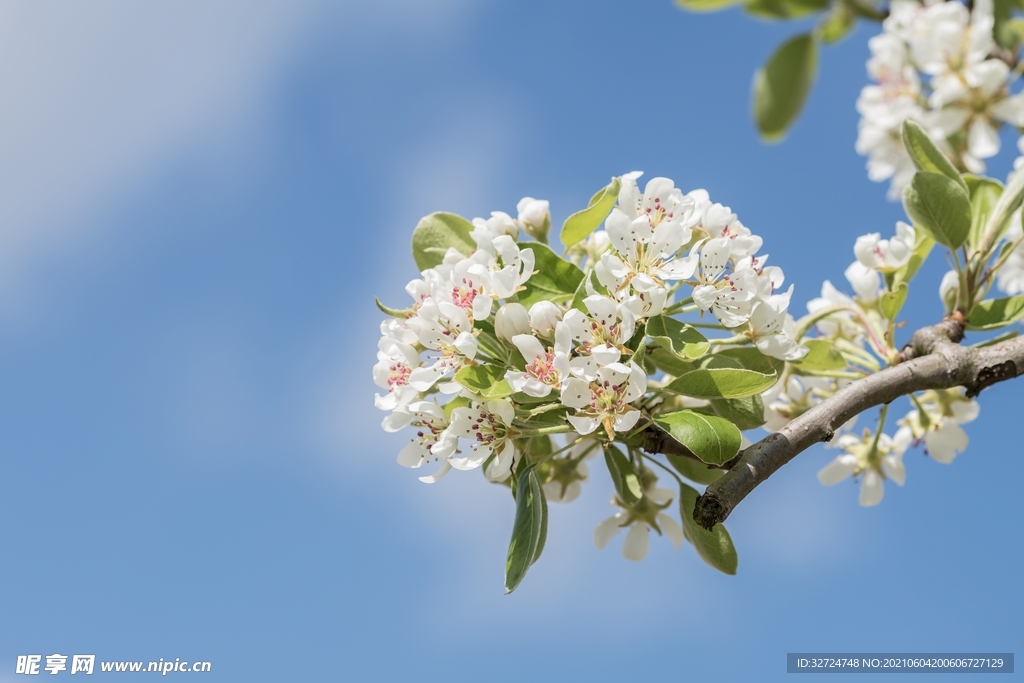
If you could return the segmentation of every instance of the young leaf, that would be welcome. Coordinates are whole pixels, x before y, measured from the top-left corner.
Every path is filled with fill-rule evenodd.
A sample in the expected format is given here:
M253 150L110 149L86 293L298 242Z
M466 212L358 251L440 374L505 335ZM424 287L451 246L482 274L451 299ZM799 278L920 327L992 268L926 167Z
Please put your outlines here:
M1012 324L1024 318L1024 294L1010 297L998 299L987 299L976 304L967 317L967 329L978 331L996 329Z
M701 460L709 464L720 465L732 458L739 450L741 439L740 431L734 424L720 417L700 414L688 409L684 409L658 415L653 420L667 431Z
M627 506L635 505L642 497L643 489L638 476L628 458L615 445L610 445L605 448L605 460L614 485L618 495Z
M828 0L747 0L744 8L746 12L756 17L769 20L794 19L824 10L828 7Z
M819 372L832 372L846 368L846 361L840 352L833 346L832 342L822 339L811 339L802 343L809 349L808 354L801 359L791 363L794 373L804 375Z
M674 455L666 455L667 459L674 469L687 479L696 483L704 485L712 483L723 476L725 472L724 470L715 468L710 468L702 463L686 457Z
M902 138L904 146L916 168L920 171L943 175L958 183L965 192L970 192L965 180L945 155L932 141L925 131L914 121L908 119L903 122L902 133Z
M1003 186L1000 182L986 177L968 176L964 179L967 181L972 209L972 221L967 244L973 248L978 248L983 237L985 228L1003 192Z
M710 406L716 415L725 419L734 424L741 431L757 428L765 423L763 400L758 393L745 398L733 399L710 399Z
M519 476L515 493L516 499L516 511L511 539L506 560L505 585L506 595L515 590L524 578L529 568L539 556L542 537L546 536L546 502L543 491L532 465Z
M710 345L708 341L697 329L671 317L659 315L651 318L647 325L647 333L652 339L655 344L665 349L682 360L691 361L700 358L708 352Z
M412 311L412 309L397 309L391 308L383 304L375 296L375 302L379 310L390 316L403 320L405 320Z
M815 78L817 67L817 42L811 34L801 34L790 39L780 46L763 68L755 73L753 84L754 116L758 129L765 140L772 141L779 140L798 116Z
M468 257L476 248L475 241L469 236L473 228L471 223L458 215L442 212L435 212L421 219L414 230L412 241L413 256L417 267L422 271L440 265L448 248L452 247Z
M819 25L818 29L823 43L833 44L843 39L855 25L857 16L855 11L851 8L850 3L841 0L834 3L832 9Z
M735 575L738 565L738 555L727 531L722 524L715 525L711 531L705 530L694 521L693 514L698 496L698 492L690 486L680 485L680 511L683 524L684 535L694 546L701 558L711 566L727 574Z
M506 368L493 365L476 365L462 368L455 375L455 382L486 399L493 399L507 397L513 393L511 388L504 378Z
M697 363L690 364L665 388L675 393L695 398L741 398L761 393L774 385L778 379L780 362L763 355L755 348L747 347L727 350L704 358Z
M518 293L518 301L528 308L533 304L543 300L558 302L563 302L572 299L584 276L578 267L556 255L548 246L535 242L519 244L521 248L529 248L533 250L535 261L535 272L523 285L524 289Z
M967 239L970 229L972 217L970 200L965 189L955 181L944 175L921 171L914 175L910 185L905 188L903 196L904 208L916 227L920 227L936 241L952 250L958 249Z
M572 247L586 238L607 218L616 202L621 185L621 178L615 177L608 185L597 192L591 199L587 208L573 214L567 218L562 227L560 238L566 248Z
M908 293L908 285L904 282L900 282L892 291L888 291L882 294L879 301L881 314L890 321L894 321L905 303Z
M697 12L709 12L724 9L738 3L741 0L676 0L676 4L684 9Z

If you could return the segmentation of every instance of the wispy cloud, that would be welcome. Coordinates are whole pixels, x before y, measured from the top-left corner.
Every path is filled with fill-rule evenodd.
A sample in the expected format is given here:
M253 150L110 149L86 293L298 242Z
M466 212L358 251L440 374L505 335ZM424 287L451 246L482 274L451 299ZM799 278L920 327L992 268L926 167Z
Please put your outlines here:
M25 280L39 257L56 252L72 259L102 227L103 216L188 150L228 147L234 162L244 162L243 138L249 145L268 107L261 106L295 54L303 49L325 17L351 37L353 49L387 30L390 35L459 21L465 0L357 2L330 3L323 0L294 0L287 2L229 0L172 2L166 0L143 3L120 2L72 3L57 7L36 3L9 3L0 8L0 87L5 102L0 127L0 308L26 306Z

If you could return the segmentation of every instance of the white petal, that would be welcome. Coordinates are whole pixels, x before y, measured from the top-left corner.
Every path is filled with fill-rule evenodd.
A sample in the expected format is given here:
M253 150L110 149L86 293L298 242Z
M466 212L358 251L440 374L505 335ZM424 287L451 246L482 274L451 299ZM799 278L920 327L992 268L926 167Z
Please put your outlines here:
M625 558L634 561L641 561L646 557L649 547L649 530L646 524L642 522L637 522L632 525L623 543L622 553Z
M930 456L937 461L944 464L950 464L960 452L964 451L968 444L968 438L966 432L952 420L944 419L938 430L929 432L923 437Z
M664 534L673 544L677 548L681 547L684 540L683 530L677 521L673 518L663 513L657 514L657 521Z
M901 458L893 455L885 455L882 461L882 468L887 477L898 485L903 487L906 477L906 470Z
M434 474L421 477L419 477L419 480L425 483L435 483L451 470L451 466L448 460L442 460L440 468Z
M602 549L617 535L621 528L620 523L620 517L625 513L617 513L617 514L604 520L597 525L594 531L594 541L597 548Z
M580 435L587 435L593 433L600 425L600 421L596 418L581 416L567 416L568 420Z
M825 486L832 486L844 480L852 475L857 465L857 457L851 454L845 454L838 457L821 470L817 475L820 483Z
M861 506L868 507L878 505L882 500L884 493L884 484L880 475L874 470L867 470L864 473L860 488L859 502Z

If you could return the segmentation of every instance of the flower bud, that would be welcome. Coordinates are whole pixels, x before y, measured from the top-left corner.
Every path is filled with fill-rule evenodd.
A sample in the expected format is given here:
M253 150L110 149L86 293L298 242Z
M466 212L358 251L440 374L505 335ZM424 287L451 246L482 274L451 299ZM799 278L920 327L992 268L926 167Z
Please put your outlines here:
M546 243L551 224L549 209L549 202L545 200L538 200L531 197L525 197L517 203L518 219L519 223L527 234L537 240Z
M554 334L555 326L562 318L562 313L558 306L549 301L540 301L533 305L529 312L529 321L535 333L539 336L545 338L552 338Z
M939 291L940 297L945 305L946 309L946 315L951 314L956 307L959 297L959 277L957 271L949 271L943 277L940 284Z
M855 261L845 270L844 274L862 303L869 304L875 302L878 298L880 284L879 273L859 261Z
M518 303L508 303L499 308L495 315L494 326L497 337L510 345L513 336L520 334L532 334L530 323L530 317L525 307Z

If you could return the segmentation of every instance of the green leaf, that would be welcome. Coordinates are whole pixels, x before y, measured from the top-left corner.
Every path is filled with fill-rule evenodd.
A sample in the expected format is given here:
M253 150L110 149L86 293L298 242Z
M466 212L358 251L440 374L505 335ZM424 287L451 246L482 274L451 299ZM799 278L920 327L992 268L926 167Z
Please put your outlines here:
M908 285L904 282L900 282L892 291L888 291L882 294L879 301L880 311L884 317L891 321L894 321L902 308L908 296Z
M762 354L755 348L746 347L726 350L704 358L692 364L665 388L672 392L695 398L741 398L761 393L771 387L778 379L781 363Z
M587 208L573 214L567 218L562 227L560 238L563 244L567 249L582 241L598 228L610 213L616 202L621 186L621 181L620 177L615 177L609 184L597 192L591 199Z
M779 140L798 116L815 78L817 67L817 43L811 34L801 34L783 43L769 59L765 66L755 73L753 84L753 98L754 118L758 129L765 140L770 141Z
M542 538L546 538L546 502L543 491L532 465L519 476L516 492L516 511L511 539L506 560L505 583L506 595L515 590L524 578L529 568L539 556L542 548Z
M397 309L391 308L383 304L375 296L375 302L380 311L388 315L400 319L405 320L413 309Z
M698 491L684 484L680 488L680 511L683 524L684 535L695 547L701 558L711 566L727 574L735 575L738 565L738 556L730 536L722 524L715 525L711 531L705 530L694 521L693 514L698 496Z
M907 118L902 125L902 138L904 146L917 170L946 176L957 183L965 192L970 191L965 180L947 157L934 143L920 125Z
M710 399L710 406L714 413L734 424L741 431L757 428L765 423L763 402L759 393L745 398L731 399Z
M486 399L504 398L513 394L512 389L504 378L506 368L493 365L476 365L462 368L456 373L454 378L457 383Z
M822 41L828 44L833 44L843 39L855 25L857 17L856 13L847 2L839 1L834 3L833 8L819 25L818 30Z
M717 11L739 3L740 0L676 0L676 4L684 9L697 12L704 12Z
M1009 227L1014 213L1021 205L1024 200L1024 173L1012 173L1008 182L991 213L986 225L982 230L983 234L980 241L992 246L996 245Z
M710 345L707 339L695 328L671 317L659 315L651 318L647 324L647 333L657 345L683 360L690 361L700 358L708 352Z
M618 495L627 506L633 506L642 498L643 490L640 480L629 459L615 445L607 445L605 449L605 460L614 485Z
M524 289L518 293L518 302L529 308L532 304L545 300L560 303L572 299L584 276L578 267L560 257L548 247L537 242L520 243L520 248L529 248L533 250L535 261L535 272L523 285Z
M903 196L904 208L916 227L923 229L932 239L952 250L958 249L966 240L970 231L972 218L970 200L965 189L956 182L944 175L922 171L915 174L910 184L905 188Z
M903 282L909 282L918 271L927 258L935 243L934 240L922 231L917 231L917 242L908 263L895 273L893 279L894 285Z
M414 230L412 241L413 256L417 267L422 271L440 265L448 248L452 247L468 257L476 248L475 241L469 236L473 228L471 223L458 215L442 212L435 212L421 219Z
M985 228L1003 192L1003 185L997 181L986 177L972 176L966 176L970 198L972 211L972 221L967 244L973 248L978 248L983 237Z
M967 318L967 329L977 331L997 329L1014 323L1024 318L1024 294L1010 297L998 299L988 299L980 302L974 306Z
M667 458L672 467L684 477L696 483L706 485L715 482L724 475L725 471L721 469L711 468L702 463L687 457L674 455L666 455Z
M822 339L813 339L802 342L809 350L808 354L801 359L791 363L794 372L801 375L812 374L819 372L831 372L846 369L846 360L830 341Z
M658 415L652 419L704 462L709 464L720 465L726 462L738 453L741 442L740 430L733 423L720 417L700 414L688 409L684 409Z
M745 4L744 8L746 12L756 17L767 20L796 19L826 9L828 5L828 0L748 0Z

